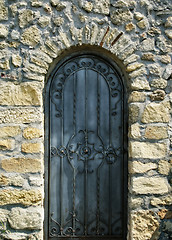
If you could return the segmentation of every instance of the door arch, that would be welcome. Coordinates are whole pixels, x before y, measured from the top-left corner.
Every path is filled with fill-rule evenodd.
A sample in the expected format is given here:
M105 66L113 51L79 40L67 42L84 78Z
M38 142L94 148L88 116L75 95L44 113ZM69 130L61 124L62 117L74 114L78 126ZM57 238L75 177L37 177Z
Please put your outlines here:
M125 239L126 229L126 170L125 166L126 162L126 155L125 151L126 143L125 101L125 88L121 77L114 64L97 55L87 53L74 56L60 63L55 69L49 80L47 87L46 102L46 116L48 124L48 137L47 141L48 161L48 179L47 190L49 194L48 201L48 209L47 213L48 221L47 239L62 239L99 238L107 239L111 238L116 239Z

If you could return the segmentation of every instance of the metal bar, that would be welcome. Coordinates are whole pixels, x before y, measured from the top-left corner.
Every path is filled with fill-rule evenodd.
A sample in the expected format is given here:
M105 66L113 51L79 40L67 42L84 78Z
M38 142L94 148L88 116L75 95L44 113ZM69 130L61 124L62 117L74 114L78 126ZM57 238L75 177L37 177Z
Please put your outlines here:
M84 198L85 202L84 200L84 234L87 235L87 208L88 208L87 204L88 200L88 195L87 197L88 191L87 180L88 168L87 157L85 157L84 168L85 168L84 179L84 196L85 194ZM86 139L85 137L86 142L85 144L87 147L87 69L85 69L85 127Z
M63 210L63 156L64 155L60 156L60 235L63 235L63 227L64 223ZM64 113L64 90L62 93L62 109L61 126L61 130L62 128L61 135L61 146L63 146L64 138L64 119L63 121Z

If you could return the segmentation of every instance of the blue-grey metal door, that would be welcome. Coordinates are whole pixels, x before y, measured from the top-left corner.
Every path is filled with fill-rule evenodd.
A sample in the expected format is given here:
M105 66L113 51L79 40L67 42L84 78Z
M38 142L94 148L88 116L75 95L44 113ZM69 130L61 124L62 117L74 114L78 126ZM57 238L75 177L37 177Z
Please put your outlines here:
M57 69L52 77L50 88L49 116L50 126L50 149L49 172L49 239L64 238L69 239L74 238L78 239L83 238L105 238L124 239L124 189L123 185L124 149L124 118L123 105L124 107L123 84L121 79L113 66L106 62L101 58L90 55L82 55L70 59L65 62Z

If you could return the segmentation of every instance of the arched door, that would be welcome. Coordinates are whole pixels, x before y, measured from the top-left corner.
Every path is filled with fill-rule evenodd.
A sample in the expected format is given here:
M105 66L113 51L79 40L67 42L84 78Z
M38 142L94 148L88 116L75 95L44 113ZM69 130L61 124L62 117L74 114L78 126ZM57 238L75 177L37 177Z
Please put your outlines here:
M103 238L124 239L125 216L124 195L124 107L124 89L122 81L114 67L99 57L87 54L72 58L61 64L56 70L51 78L51 83L49 87L49 137L50 141L49 145L49 206L48 210L49 214L49 239L60 239L64 238L69 239L75 238L80 239L84 238L97 239Z

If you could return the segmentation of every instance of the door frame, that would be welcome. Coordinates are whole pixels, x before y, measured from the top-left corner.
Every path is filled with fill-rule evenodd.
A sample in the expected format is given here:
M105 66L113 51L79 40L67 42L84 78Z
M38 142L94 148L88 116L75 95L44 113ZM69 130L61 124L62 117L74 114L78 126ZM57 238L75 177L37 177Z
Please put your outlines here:
M49 163L50 155L49 151L50 139L49 135L50 131L50 126L49 115L50 111L49 107L50 91L50 86L54 75L63 64L65 62L70 59L74 57L81 56L85 54L93 55L93 56L101 58L108 63L115 69L121 80L123 85L124 95L123 103L124 108L123 108L124 144L124 150L123 173L123 184L124 182L123 191L123 199L124 217L123 215L124 222L124 226L123 239L119 239L115 238L117 240L127 240L127 233L128 211L128 153L128 141L127 137L128 129L128 108L127 104L128 94L127 77L125 73L124 68L119 60L111 54L105 50L105 51L99 48L95 49L89 46L85 46L84 48L80 47L76 47L73 51L67 51L59 56L59 58L54 61L48 72L46 81L46 85L44 89L44 148L44 228L43 226L44 232L44 239L47 240L52 239L50 240L54 240L58 238L48 238L49 212ZM88 240L94 237L84 237L77 239L86 239ZM112 239L114 237L109 237Z

